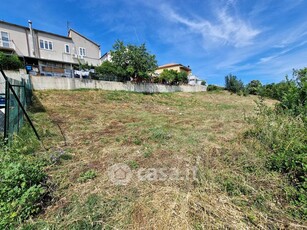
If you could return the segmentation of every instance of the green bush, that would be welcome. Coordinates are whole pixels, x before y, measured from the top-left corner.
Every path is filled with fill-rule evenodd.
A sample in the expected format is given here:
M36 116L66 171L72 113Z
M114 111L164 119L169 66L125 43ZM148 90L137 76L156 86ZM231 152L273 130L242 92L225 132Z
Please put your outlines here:
M289 83L288 85L286 81L283 81L279 83L273 83L262 86L260 89L259 95L265 97L267 97L278 100L281 100L284 93L288 91Z
M5 54L2 52L0 52L0 67L5 70L17 70L24 67L22 63L19 59L17 55L9 55Z
M188 81L188 74L185 72L180 72L173 70L164 69L160 75L159 76L157 80L157 82L165 84L173 85L177 85L187 83Z
M127 77L126 73L125 72L122 68L118 67L111 62L109 61L105 61L99 66L95 68L95 70L96 74L93 75L95 76L91 78L95 79L109 81L121 81L119 82L129 81L131 77Z
M293 186L293 189L286 191L289 199L296 206L295 211L295 215L302 217L307 216L307 197L306 193L307 185L307 130L306 123L300 116L296 117L285 113L281 113L277 110L266 106L261 101L258 105L258 116L257 116L251 120L254 128L250 133L260 141L264 147L268 150L267 167L272 170L277 171L287 176L291 185Z
M294 71L294 76L296 76L296 79L292 80L287 80L287 82L288 86L287 91L283 92L282 98L280 100L280 104L278 104L278 108L279 108L288 113L295 116L299 116L299 115L306 119L307 115L307 68L298 71Z
M266 106L261 101L258 105L258 116L251 120L254 125L251 134L258 139L269 152L267 165L270 169L284 174L288 177L289 181L292 186L286 189L287 196L295 208L292 209L292 213L299 218L306 218L307 214L307 126L307 106L306 102L307 98L307 68L297 70L293 70L293 79L289 80L286 76L286 80L276 84L271 84L263 86L260 92L260 96L267 96L281 101L276 104L275 108L270 108Z
M272 84L264 85L260 90L260 96L273 98L278 100L281 102L277 105L277 109L281 112L289 114L295 116L300 116L305 120L307 116L307 68L297 70L293 70L293 79L289 80L286 76L286 80L276 84Z
M43 186L47 177L43 170L45 162L33 156L33 146L37 146L37 142L31 138L26 141L23 138L17 137L11 147L6 146L2 143L0 154L0 229L13 228L16 224L20 223L28 218L32 215L38 213L42 206L42 202L47 193L47 189Z
M209 84L207 88L207 91L220 91L225 90L225 88L220 86L215 85L211 85Z
M249 94L258 95L260 93L262 85L260 81L258 80L252 80L248 85L247 83L246 90L247 90Z
M202 80L204 81L201 81L201 85L205 86L207 84L206 81Z

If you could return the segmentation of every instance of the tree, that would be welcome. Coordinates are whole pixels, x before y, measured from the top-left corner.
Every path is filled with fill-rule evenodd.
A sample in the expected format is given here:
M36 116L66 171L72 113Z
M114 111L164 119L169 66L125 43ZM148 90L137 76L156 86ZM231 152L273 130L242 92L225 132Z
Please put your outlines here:
M160 75L159 78L159 82L161 83L168 84L173 85L178 76L178 72L174 70L170 69L172 70L164 69Z
M178 84L183 83L188 83L188 76L187 72L180 72L177 74L177 78L176 80Z
M95 68L95 72L96 72L103 75L113 75L117 74L116 68L114 64L112 62L108 61L104 61L101 65Z
M274 83L265 85L261 88L260 95L272 98L281 101L276 106L279 110L296 116L301 115L306 122L307 120L307 68L297 70L293 69L293 78L289 79L286 75L286 79L278 83L274 84Z
M2 52L0 52L0 66L2 69L9 70L17 70L23 67L23 64L19 59L17 55L8 55Z
M125 76L125 71L124 73L123 69L117 67L114 63L109 61L105 61L99 66L95 68L96 75L95 77L101 80L116 81L126 81L130 79Z
M126 46L123 42L118 40L113 46L113 50L111 51L112 61L116 69L119 74L124 75L134 81L139 82L150 79L150 74L156 70L157 66L157 62L155 56L150 54L147 50L145 44L139 46L131 45L130 44Z
M252 80L246 87L249 94L258 95L260 90L261 90L262 85L260 81L258 80Z
M244 85L242 81L238 79L237 78L235 75L230 74L225 77L225 86L226 90L227 90L234 93L242 93L244 90Z
M280 104L278 104L279 107L296 116L301 114L303 118L307 121L307 68L303 69L297 70L293 70L293 76L294 78L290 80L287 77L286 80L287 86L287 90L284 91L280 100Z
M202 80L204 81L201 81L201 85L206 86L206 81Z
M186 83L188 82L188 74L185 72L180 72L173 70L164 69L161 74L160 74L158 78L158 82L171 85L176 85Z
M293 69L293 77L297 78L299 80L302 78L307 78L307 67L305 67L305 68L297 70L295 69Z

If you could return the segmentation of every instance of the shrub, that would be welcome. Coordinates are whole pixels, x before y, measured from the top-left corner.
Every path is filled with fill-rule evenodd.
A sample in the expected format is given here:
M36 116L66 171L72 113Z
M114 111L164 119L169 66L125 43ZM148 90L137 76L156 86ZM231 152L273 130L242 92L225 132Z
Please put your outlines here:
M9 55L5 54L2 52L0 52L0 67L5 70L17 70L23 67L23 65L21 61L19 59L17 55Z
M207 91L220 91L225 90L225 88L220 86L215 85L211 85L209 84L207 88Z
M47 177L43 170L44 162L32 156L33 150L33 146L37 146L37 142L35 140L27 138L27 145L22 136L14 139L13 145L9 148L1 143L0 158L0 229L13 228L17 224L25 220L31 216L39 212L42 206L42 202L47 193L47 189L43 186Z
M279 100L280 102L277 107L278 110L285 113L296 116L300 116L306 119L307 113L307 106L306 102L307 98L307 68L297 70L293 70L293 78L289 80L286 76L286 80L276 84L269 84L261 87L260 92L260 96L273 98Z
M258 103L258 116L252 120L254 125L252 133L269 151L268 163L267 166L272 170L280 172L288 176L290 184L294 187L287 189L286 193L292 204L296 206L291 213L300 218L306 218L307 214L307 151L307 118L307 107L306 103L307 95L307 68L299 70L293 70L293 79L289 80L286 76L286 81L276 84L265 85L262 90L261 95L269 96L280 101L273 109L269 108L262 103Z
M306 217L307 203L306 189L307 187L307 138L306 140L307 133L306 124L301 117L294 117L284 113L280 113L278 110L270 108L264 105L261 101L258 105L258 116L257 116L251 120L254 126L254 127L250 134L259 140L268 151L267 167L272 170L280 172L288 177L290 183L294 188L288 191L287 192L288 198L291 200L292 204L296 205L295 215L304 216Z
M159 81L160 83L169 84L171 85L174 84L177 78L178 72L174 70L172 70L164 69L160 75L159 76Z
M248 84L247 84L246 88L249 94L258 95L261 89L262 85L260 81L258 80L253 80Z
M93 75L92 78L101 80L112 81L129 81L130 79L131 78L127 77L125 72L122 68L118 67L111 62L109 61L105 61L99 66L95 68L96 75L95 73L93 78Z
M174 85L184 84L188 83L188 74L185 72L180 72L173 70L164 69L161 74L157 77L154 78L154 82L157 83L161 83L165 84Z
M301 115L302 117L306 119L307 113L307 68L304 69L298 71L294 70L294 74L293 74L296 78L297 79L288 80L287 78L287 84L288 86L286 91L284 91L280 100L280 104L277 107L288 113L292 115L297 116Z
M179 84L188 83L188 76L187 72L180 72L177 74L176 83Z

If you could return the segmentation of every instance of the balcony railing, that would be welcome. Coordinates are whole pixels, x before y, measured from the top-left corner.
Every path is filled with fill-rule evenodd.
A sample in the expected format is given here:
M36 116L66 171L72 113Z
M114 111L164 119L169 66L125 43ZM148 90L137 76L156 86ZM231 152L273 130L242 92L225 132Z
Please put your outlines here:
M11 49L15 50L15 45L13 41L11 40L4 40L0 39L0 48L3 49Z

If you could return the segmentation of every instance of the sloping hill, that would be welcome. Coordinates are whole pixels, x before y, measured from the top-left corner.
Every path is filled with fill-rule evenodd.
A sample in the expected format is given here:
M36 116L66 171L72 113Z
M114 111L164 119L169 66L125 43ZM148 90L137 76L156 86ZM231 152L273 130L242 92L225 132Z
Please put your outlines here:
M41 102L34 111L33 116L43 136L45 145L50 148L49 152L55 163L46 169L54 186L53 201L44 213L27 223L33 228L41 229L45 227L65 229L207 229L229 228L234 229L259 228L303 228L303 224L287 215L287 202L284 190L286 183L280 174L268 171L265 166L266 159L264 150L253 140L245 137L244 132L249 128L245 118L254 115L256 97L241 97L224 92L216 93L181 93L149 95L125 92L85 91L54 91L36 92L37 102ZM115 171L114 164L120 164L120 171ZM275 103L268 100L269 105Z

